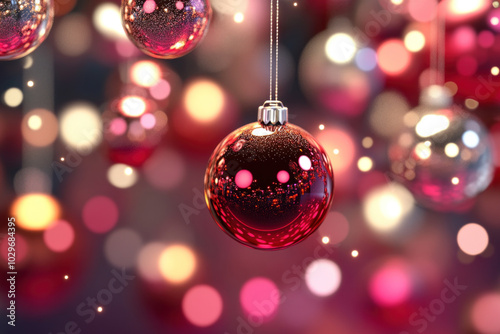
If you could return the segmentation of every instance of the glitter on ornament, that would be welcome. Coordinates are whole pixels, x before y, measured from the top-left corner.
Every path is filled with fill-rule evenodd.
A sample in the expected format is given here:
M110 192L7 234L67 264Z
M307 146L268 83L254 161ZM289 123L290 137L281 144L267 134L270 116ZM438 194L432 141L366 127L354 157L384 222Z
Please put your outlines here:
M236 240L250 247L261 249L277 249L284 248L302 241L316 230L324 219L330 207L334 190L333 171L329 160L323 149L309 133L294 125L286 123L287 111L279 101L268 101L259 111L259 122L249 124L238 129L227 136L215 150L209 162L205 177L205 195L212 215L220 227Z
M420 204L435 210L446 211L452 210L462 203L473 198L488 187L492 180L493 174L493 167L492 144L486 129L479 119L467 113L458 107L445 107L446 100L436 94L434 99L429 99L429 95L420 100L429 102L416 109L418 117L416 124L405 129L391 146L389 150L389 157L391 161L391 168L395 179L407 187L412 193Z
M203 38L208 28L212 12L209 0L186 0L182 1L168 0L123 0L121 10L124 28L131 41L142 51L148 55L156 58L171 59L181 57L192 51Z

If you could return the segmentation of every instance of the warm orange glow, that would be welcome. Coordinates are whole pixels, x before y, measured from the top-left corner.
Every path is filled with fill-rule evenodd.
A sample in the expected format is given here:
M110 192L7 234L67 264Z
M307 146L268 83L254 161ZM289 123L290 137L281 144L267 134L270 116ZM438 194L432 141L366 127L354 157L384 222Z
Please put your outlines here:
M411 60L411 56L409 52L405 47L404 43L400 40L396 39L391 39L381 44L377 51L377 54L380 68L387 74L395 76L399 75L405 72L408 68Z
M196 258L194 252L186 246L182 245L174 245L166 248L160 255L158 265L162 275L169 283L179 284L185 282L193 275L196 268Z
M50 226L59 218L61 210L59 203L51 196L44 194L27 194L17 198L12 205L11 210L13 216L17 218L16 222L19 227L29 230L44 230Z
M328 128L322 131L319 131L316 135L317 140L319 141L329 156L335 173L341 174L350 170L350 168L353 164L356 157L356 145L350 133L340 127L328 126Z
M184 97L184 104L188 113L194 120L205 123L214 121L222 113L224 106L224 92L218 84L209 80L202 79L191 83L186 89L186 93Z

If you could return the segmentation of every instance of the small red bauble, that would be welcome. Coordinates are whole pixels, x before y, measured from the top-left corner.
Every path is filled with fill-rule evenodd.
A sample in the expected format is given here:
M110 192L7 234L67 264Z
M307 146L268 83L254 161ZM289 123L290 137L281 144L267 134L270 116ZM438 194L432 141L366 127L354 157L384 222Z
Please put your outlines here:
M121 163L135 167L140 167L152 154L159 144L163 134L166 130L167 117L163 111L155 111L155 104L152 100L136 95L126 95L121 98L114 100L108 105L107 109L103 114L103 122L105 126L105 130L104 137L108 155L110 160L115 163Z

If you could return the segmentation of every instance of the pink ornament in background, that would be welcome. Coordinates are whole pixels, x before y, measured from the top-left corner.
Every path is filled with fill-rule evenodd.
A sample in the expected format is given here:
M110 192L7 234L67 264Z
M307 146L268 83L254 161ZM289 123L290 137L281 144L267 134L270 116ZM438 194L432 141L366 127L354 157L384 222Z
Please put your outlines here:
M122 0L122 16L124 28L131 41L142 51L148 55L156 58L171 59L181 57L192 51L203 38L208 28L212 12L209 0L186 0L182 1L168 0Z
M103 115L103 120L105 127L105 140L110 160L115 163L122 163L139 168L152 154L160 142L163 134L166 130L167 116L161 111L157 111L155 102L139 95L126 94L122 97L110 103Z
M238 129L227 136L215 150L209 162L205 177L205 195L212 215L220 227L234 239L250 247L261 249L278 249L288 247L305 239L319 227L329 210L332 201L334 185L332 168L329 160L323 149L310 134L300 128L285 121L275 125L267 125L262 119L261 122L252 123ZM263 107L264 111L274 109L286 110L286 108L268 105Z
M21 1L0 1L0 60L11 60L23 57L35 50L45 39L48 35L52 26L54 17L54 5L53 0L25 0Z

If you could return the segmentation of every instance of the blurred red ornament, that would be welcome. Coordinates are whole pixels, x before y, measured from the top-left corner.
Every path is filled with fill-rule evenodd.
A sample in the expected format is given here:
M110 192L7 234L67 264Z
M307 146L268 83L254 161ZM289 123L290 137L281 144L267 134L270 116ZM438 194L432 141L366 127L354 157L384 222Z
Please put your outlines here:
M155 109L156 105L153 101L138 95L126 95L123 97L112 101L103 115L103 121L105 128L104 140L105 140L109 158L113 163L121 163L139 168L152 154L161 141L162 136L166 130L167 118L164 112Z
M212 12L209 0L186 0L182 1L174 0L123 0L121 9L124 28L131 41L142 51L152 57L168 59L181 57L192 51L203 38L208 28Z
M320 144L306 131L296 126L286 123L287 111L279 101L268 101L259 111L259 122L249 124L236 130L227 136L215 150L209 162L205 177L205 194L210 211L220 227L236 240L250 247L261 249L277 249L284 248L302 241L315 231L323 221L331 205L334 187L333 172L329 159Z

